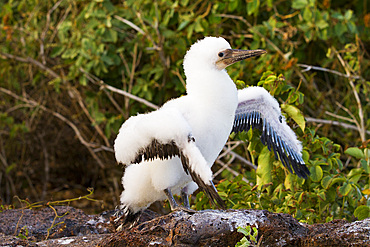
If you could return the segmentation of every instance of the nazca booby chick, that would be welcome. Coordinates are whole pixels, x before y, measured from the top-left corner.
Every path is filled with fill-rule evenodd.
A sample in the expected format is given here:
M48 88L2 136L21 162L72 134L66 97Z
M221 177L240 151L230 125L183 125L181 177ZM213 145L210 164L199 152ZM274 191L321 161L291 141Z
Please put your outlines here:
M224 208L225 204L219 196L212 182L212 174L211 167L225 144L231 131L237 132L256 127L261 129L264 144L273 149L291 172L291 166L299 176L305 177L308 173L301 157L301 147L294 133L286 124L282 117L278 103L268 92L261 88L247 88L238 92L235 85L225 70L227 66L247 58L264 54L265 50L238 50L232 49L227 41L220 37L207 37L192 45L185 56L183 65L186 78L187 95L169 101L156 111L131 117L123 124L115 141L114 146L117 162L127 165L122 181L124 189L120 198L121 204L120 209L122 214L118 219L123 219L125 224L134 224L142 211L155 201L168 199L172 210L178 207L172 193L181 195L185 207L189 208L188 195L192 194L199 186L210 198L212 202ZM248 93L249 89L257 92ZM265 105L262 109L258 104ZM270 116L270 110L275 112Z

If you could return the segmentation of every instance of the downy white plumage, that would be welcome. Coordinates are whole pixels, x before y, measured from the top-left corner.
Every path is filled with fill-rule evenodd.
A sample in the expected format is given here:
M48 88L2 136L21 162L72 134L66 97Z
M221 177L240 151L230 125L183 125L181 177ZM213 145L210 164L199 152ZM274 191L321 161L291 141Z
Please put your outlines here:
M224 204L213 185L211 167L225 144L232 130L236 132L256 127L262 129L262 141L277 153L285 166L291 171L291 165L298 176L306 177L309 173L301 157L301 146L294 133L285 122L281 115L278 103L269 93L262 88L254 87L247 88L238 92L235 85L225 70L227 66L247 58L264 54L265 50L233 50L224 38L207 37L192 45L185 57L183 65L186 77L187 95L167 102L159 110L146 114L140 114L129 119L123 124L115 141L114 147L117 161L127 165L122 181L124 189L121 196L121 211L124 224L134 222L138 219L140 212L154 202L168 197L172 210L178 206L171 193L181 194L185 207L189 207L188 196L194 192L198 187L206 192L213 202L224 208Z

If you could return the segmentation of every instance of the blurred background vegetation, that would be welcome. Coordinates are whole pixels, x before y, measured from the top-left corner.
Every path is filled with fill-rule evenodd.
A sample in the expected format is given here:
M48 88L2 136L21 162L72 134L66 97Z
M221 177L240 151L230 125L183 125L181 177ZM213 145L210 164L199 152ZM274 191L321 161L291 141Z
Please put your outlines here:
M234 65L227 70L239 87L258 84L265 87L283 104L282 108L304 147L303 156L312 174L309 179L304 180L288 173L259 142L257 133L247 132L231 138L213 168L220 193L230 207L267 209L276 212L290 213L299 220L309 222L324 222L335 218L360 219L370 216L370 162L369 158L370 102L370 18L368 1L260 0L195 1L101 0L88 1L78 0L11 0L0 3L0 195L2 208L19 205L18 195L22 202L55 201L87 195L90 187L95 189L92 197L100 201L78 200L70 203L90 213L114 208L118 204L122 186L120 182L123 172L122 166L117 165L112 150L112 145L120 126L129 116L153 110L169 99L186 93L182 63L183 57L191 44L205 36L223 36L234 48L245 49L261 48L269 51L266 55ZM191 198L196 209L211 207L208 200L201 192ZM156 203L156 210L163 211L163 203Z

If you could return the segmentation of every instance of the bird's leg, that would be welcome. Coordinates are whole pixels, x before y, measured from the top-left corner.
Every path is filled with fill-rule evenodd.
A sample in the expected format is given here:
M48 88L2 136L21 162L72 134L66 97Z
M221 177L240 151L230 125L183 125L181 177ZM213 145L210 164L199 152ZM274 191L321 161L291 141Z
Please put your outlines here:
M183 203L183 207L181 206L176 209L181 210L188 212L189 213L195 213L196 211L191 209L190 206L188 192L187 186L183 187L185 188L182 188L181 192L181 196Z
M169 201L170 205L172 211L179 207L171 192L172 191L168 188L164 190L164 192L166 195Z
M189 201L188 198L187 191L184 187L181 192L181 195L184 202L184 206L179 206L173 196L170 189L168 188L164 190L165 193L168 198L170 204L171 210L172 211L185 211L189 213L193 213L197 211L190 209ZM184 199L185 198L187 199Z
M188 209L190 209L189 197L188 196L186 189L186 187L182 189L181 192L181 197L183 202L183 206Z

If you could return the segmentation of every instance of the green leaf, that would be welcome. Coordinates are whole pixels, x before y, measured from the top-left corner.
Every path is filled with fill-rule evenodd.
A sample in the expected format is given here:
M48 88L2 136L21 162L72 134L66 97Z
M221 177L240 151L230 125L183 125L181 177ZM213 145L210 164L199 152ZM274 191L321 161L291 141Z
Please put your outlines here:
M335 33L337 36L341 36L348 30L346 25L342 23L339 23L335 25L334 28Z
M345 153L359 159L365 158L364 152L359 149L360 148L355 147L351 147L347 149L343 152Z
M260 4L260 0L252 0L247 3L247 11L248 15L255 14L253 15L257 15L259 6Z
M58 56L63 52L65 47L63 46L56 46L58 47L54 47L51 52L50 55L53 59L54 58Z
M16 163L12 163L11 165L7 166L5 170L6 174L8 174L13 170L15 170L17 166Z
M325 29L325 28L329 27L329 24L324 20L322 19L318 21L314 24L320 29Z
M326 196L325 192L322 191L317 194L318 196L322 201L326 201Z
M68 49L62 54L62 58L65 59L71 59L75 58L78 54L78 49L74 48L70 49Z
M106 29L103 36L103 41L107 42L111 42L113 43L117 42L118 35L116 31L112 29Z
M345 182L346 180L346 178L340 177L336 177L338 178L334 178L332 181L332 184L330 185L334 185L336 183L341 182Z
M301 111L296 107L292 105L290 105L282 104L281 106L282 110L288 114L299 126L304 133L305 127L305 120L303 115Z
M307 6L304 11L303 14L303 18L306 22L310 22L312 21L312 17L313 13L311 9Z
M292 8L297 9L302 9L308 5L308 0L294 0L292 4Z
M339 188L338 192L343 196L347 196L350 192L352 189L352 188L351 184L345 183Z
M343 168L343 164L341 160L337 158L335 158L337 165L338 163L338 167L341 171Z
M347 21L350 20L353 14L353 11L351 10L347 10L344 16L344 17Z
M312 181L317 182L318 182L322 179L323 175L323 172L321 167L319 166L313 166L315 167L311 167L310 170L311 175L310 176Z
M325 176L321 181L321 184L323 188L328 189L333 179L332 176L328 175L329 176Z
M350 169L352 170L348 173L347 178L349 178L349 179L353 177L358 175L362 175L363 171L363 169L361 168L352 168L354 169Z
M355 211L354 212L355 217L359 218L357 219L359 220L363 220L369 217L370 217L370 207L365 205L360 205L362 206L357 207Z
M189 20L185 20L181 22L177 30L178 31L180 31L186 27L190 21Z
M194 25L194 31L200 33L204 32L204 29L201 24L201 19L197 19L197 20Z
M365 172L365 173L369 174L370 172L370 168L368 164L365 159L363 159L359 162L361 162L361 165Z
M237 228L237 232L239 232L245 235L245 236L249 236L251 232L251 229L249 225L245 226L247 227L239 227Z
M219 191L218 193L220 196L221 197L227 198L228 197L227 193L226 193L223 191Z
M288 177L287 175L284 181L284 185L286 189L289 189L293 191L294 189L295 179L296 181L295 175L294 175L290 173L289 172Z
M272 182L272 175L273 161L271 157L271 154L267 147L264 147L262 150L258 159L258 166L256 171L257 177L257 185L262 186L271 182ZM268 190L270 193L271 188L269 186Z

